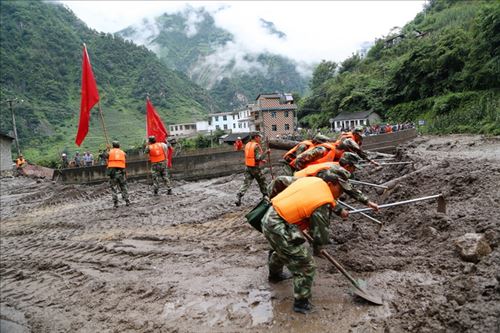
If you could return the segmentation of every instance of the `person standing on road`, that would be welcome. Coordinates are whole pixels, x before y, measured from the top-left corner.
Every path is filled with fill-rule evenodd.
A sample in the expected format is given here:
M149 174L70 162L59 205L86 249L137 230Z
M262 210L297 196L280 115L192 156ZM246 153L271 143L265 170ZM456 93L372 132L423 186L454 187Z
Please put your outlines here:
M76 168L78 168L82 166L82 160L80 155L78 151L75 154L74 160L74 164Z
M237 139L234 144L234 149L235 151L239 151L243 149L243 142L241 138L242 137L237 137Z
M244 195L248 189L254 178L258 184L263 197L267 197L267 192L265 176L263 175L259 165L266 162L265 157L269 150L263 151L261 145L260 145L262 137L260 133L254 133L251 140L245 146L245 165L246 165L244 182L240 188L237 194L236 206L241 206L241 199Z
M66 153L62 153L61 158L61 168L64 169L68 168L69 167L69 163L68 158Z
M126 206L129 206L130 204L128 193L128 188L126 178L126 153L120 149L120 145L118 141L112 141L112 148L107 154L107 172L110 178L109 183L111 187L114 208L118 208L118 195L121 191L122 199L126 201Z
M308 177L300 178L281 176L273 181L270 192L271 205L262 220L262 231L273 250L268 257L269 281L275 283L288 278L283 272L283 266L287 267L293 275L293 292L294 298L293 311L306 314L312 311L313 307L310 301L316 268L312 255L305 245L306 241L300 230L309 230L314 240L313 245L317 248L330 243L328 234L330 209L343 218L347 218L349 214L347 210L337 206L330 188L330 183L318 177Z
M86 167L91 167L93 164L93 156L90 152L86 151L83 157L84 165Z
M161 178L165 184L167 188L167 194L170 195L172 194L172 190L170 177L167 164L168 162L169 150L167 144L160 142L156 142L156 137L151 135L148 139L149 145L147 145L144 152L149 154L149 159L151 163L151 171L153 179L153 193L156 197L159 192L159 179Z

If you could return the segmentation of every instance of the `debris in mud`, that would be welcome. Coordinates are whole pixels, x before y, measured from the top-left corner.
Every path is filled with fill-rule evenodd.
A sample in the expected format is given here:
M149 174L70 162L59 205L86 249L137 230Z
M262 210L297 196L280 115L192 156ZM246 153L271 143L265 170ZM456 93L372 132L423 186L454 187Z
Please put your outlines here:
M483 234L472 233L468 233L456 239L455 244L462 259L469 262L477 263L483 257L489 255L492 251L489 245L485 239Z

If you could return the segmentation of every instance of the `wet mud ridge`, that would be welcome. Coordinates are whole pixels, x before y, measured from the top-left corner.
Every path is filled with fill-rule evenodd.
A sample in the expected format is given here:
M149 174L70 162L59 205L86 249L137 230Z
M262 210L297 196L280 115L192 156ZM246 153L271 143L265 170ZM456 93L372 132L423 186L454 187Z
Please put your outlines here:
M349 284L325 259L315 258L318 270L313 289L314 313L306 316L293 313L291 280L271 286L267 280L267 244L263 236L246 224L244 216L261 198L255 183L247 193L241 207L234 207L235 194L243 179L241 174L196 182L174 182L174 195L153 196L149 184L138 182L129 184L132 206L113 209L108 185L72 186L21 178L1 178L0 271L0 331L5 332L498 332L500 308L500 220L500 139L475 136L420 137L398 150L397 159L414 163L380 168L366 167L355 176L360 180L381 184L399 178L395 187L383 194L365 186L361 189L380 204L441 193L446 197L447 214L437 212L434 201L385 209L375 216L385 224L379 234L375 223L354 215L345 221L332 217L331 227L332 244L326 248L350 273L367 281L370 289L384 297L384 306L373 306L355 297L349 290ZM478 246L465 249L463 243L474 242ZM345 199L349 204L359 207L358 203Z

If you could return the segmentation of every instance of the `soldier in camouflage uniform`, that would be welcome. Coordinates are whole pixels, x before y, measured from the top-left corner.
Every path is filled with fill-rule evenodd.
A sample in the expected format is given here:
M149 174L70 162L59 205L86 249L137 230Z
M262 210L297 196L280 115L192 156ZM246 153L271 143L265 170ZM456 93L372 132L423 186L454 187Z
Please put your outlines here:
M104 154L108 160L107 165L107 173L110 177L109 182L112 192L112 196L114 204L114 208L118 208L118 195L121 191L122 197L126 201L126 206L130 205L128 193L128 188L126 180L126 174L125 170L126 162L126 153L119 149L120 145L118 141L112 141L112 149L108 152Z
M379 165L377 162L370 159L365 151L361 149L363 138L361 134L363 131L363 126L358 126L351 132L342 133L336 143L336 154L335 161L339 161L342 156L344 152L351 152L356 154L365 160L375 165Z
M162 142L156 142L155 136L150 136L148 139L149 145L145 149L145 153L149 154L151 165L151 171L153 179L153 194L156 196L159 192L159 186L160 188L159 180L162 179L167 189L167 194L170 195L172 194L172 189L169 171L168 169L167 162L169 152L167 144Z
M293 282L294 298L293 311L306 314L312 310L312 305L309 300L312 294L311 290L316 268L312 255L305 245L305 240L300 230L309 229L315 246L321 246L329 243L328 231L330 207L334 206L333 211L344 218L348 217L348 212L336 205L327 183L318 177L309 177L299 178L283 176L277 178L270 184L270 196L272 205L266 213L262 221L262 230L264 235L273 249L269 257L269 282L278 282L287 278L283 273L283 265L287 267L293 275ZM294 213L303 215L293 217Z
M296 157L307 150L313 148L313 147L322 143L330 141L331 140L327 136L320 134L316 134L312 140L305 140L301 142L288 151L283 157L284 161L283 171L284 175L291 176L296 169L295 168Z
M264 197L268 196L267 195L266 180L259 166L261 164L266 162L265 157L269 150L263 151L260 144L262 136L258 133L254 133L252 136L252 140L245 145L245 165L246 165L244 182L240 188L237 194L236 206L241 206L241 199L244 195L255 178L259 186L261 192Z

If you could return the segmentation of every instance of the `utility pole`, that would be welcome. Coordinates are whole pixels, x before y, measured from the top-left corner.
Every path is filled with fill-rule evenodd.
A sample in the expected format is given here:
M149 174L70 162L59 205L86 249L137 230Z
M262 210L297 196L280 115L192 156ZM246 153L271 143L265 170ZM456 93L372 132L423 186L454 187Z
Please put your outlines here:
M15 119L15 115L13 109L13 104L14 102L18 103L22 103L23 101L24 100L19 100L16 98L12 99L11 99L4 101L9 104L10 109L12 117L13 128L16 145L18 156L21 154L17 130Z

